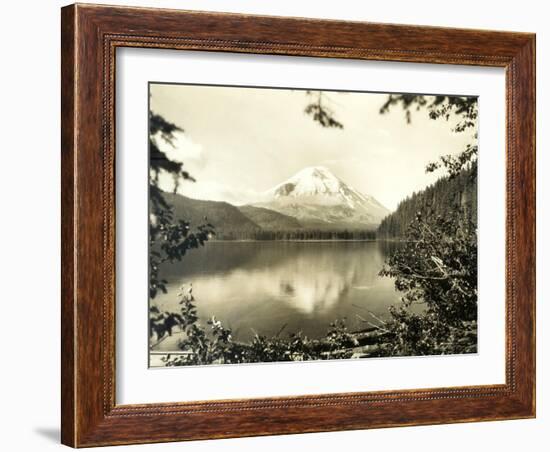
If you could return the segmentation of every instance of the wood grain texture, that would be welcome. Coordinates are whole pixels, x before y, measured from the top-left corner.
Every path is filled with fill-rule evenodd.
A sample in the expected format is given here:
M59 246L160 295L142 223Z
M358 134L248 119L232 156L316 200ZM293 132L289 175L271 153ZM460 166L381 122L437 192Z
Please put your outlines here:
M75 368L74 358L75 330L74 317L76 310L73 304L75 300L74 293L74 252L75 248L74 231L75 220L74 215L74 152L76 147L74 143L75 115L74 95L75 69L74 51L75 47L74 32L74 8L62 9L62 20L61 39L62 43L61 60L62 82L61 87L62 95L61 102L62 120L61 143L61 217L62 237L61 244L62 248L61 295L62 308L61 329L61 388L62 392L61 409L63 417L62 440L63 444L75 444L74 436L75 406L76 388L74 384Z
M88 5L77 4L62 9L62 443L76 447L352 429L534 417L535 411L535 36L531 34L319 20ZM506 384L502 385L202 402L119 406L115 402L115 138L115 68L117 47L140 47L307 56L506 67L507 142L506 295Z

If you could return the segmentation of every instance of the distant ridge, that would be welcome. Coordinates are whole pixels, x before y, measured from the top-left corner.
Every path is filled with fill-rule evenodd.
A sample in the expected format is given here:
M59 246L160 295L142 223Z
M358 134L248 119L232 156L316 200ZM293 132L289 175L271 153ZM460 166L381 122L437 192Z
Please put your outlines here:
M226 202L198 200L192 199L179 194L169 193L164 192L162 196L174 209L174 214L177 219L188 221L192 229L197 227L203 224L207 221L215 226L217 234L225 231L236 231L251 232L261 230L260 226L247 217L236 207Z

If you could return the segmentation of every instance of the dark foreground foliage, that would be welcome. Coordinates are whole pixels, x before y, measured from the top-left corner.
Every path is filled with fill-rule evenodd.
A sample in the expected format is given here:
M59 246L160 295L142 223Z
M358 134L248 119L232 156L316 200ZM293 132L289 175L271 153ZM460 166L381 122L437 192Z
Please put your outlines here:
M298 332L283 336L279 334L272 337L256 334L250 343L233 342L231 330L224 327L220 321L213 317L206 322L208 326L203 327L199 321L195 299L191 287L182 286L179 295L180 313L162 313L155 307L150 308L150 320L151 332L156 331L160 338L172 332L162 326L167 323L178 326L184 334L178 345L186 354L174 356L169 355L163 359L166 366L249 363L264 362L299 361L352 358L353 350L359 343L356 337L348 331L345 320L337 320L330 325L325 338L318 340L312 340Z
M389 334L391 339L385 347L386 354L390 356L467 353L476 351L477 337L477 235L475 225L458 210L454 215L447 216L423 217L421 213L409 227L405 243L388 260L380 275L395 278L395 288L403 293L401 306L390 308L390 319L382 326ZM420 314L409 309L414 305L422 305L423 309Z
M390 309L390 319L381 326L388 333L391 340L383 346L382 354L390 356L467 353L477 352L477 155L478 151L477 136L478 101L476 97L434 96L401 94L390 95L380 111L382 115L399 104L405 112L407 122L411 123L411 111L425 110L432 121L442 119L453 124L452 130L456 133L469 133L471 140L459 154L445 155L427 165L426 172L433 172L442 168L446 176L427 189L404 200L393 214L384 219L379 229L380 235L401 238L406 244L391 256L382 270L381 275L395 278L395 287L403 293L401 306ZM419 314L410 308L419 303L424 308Z
M159 271L162 263L179 261L184 257L187 251L203 245L214 233L214 226L206 222L192 231L189 222L175 218L172 206L166 202L159 187L159 178L161 174L166 173L171 174L176 182L180 179L194 181L193 177L183 169L183 164L172 160L160 149L159 144L160 139L172 146L176 132L184 132L181 128L153 112L149 112L149 152L150 156L149 171L149 296L152 300L160 291L166 293L166 281L159 277ZM174 191L178 188L176 183Z

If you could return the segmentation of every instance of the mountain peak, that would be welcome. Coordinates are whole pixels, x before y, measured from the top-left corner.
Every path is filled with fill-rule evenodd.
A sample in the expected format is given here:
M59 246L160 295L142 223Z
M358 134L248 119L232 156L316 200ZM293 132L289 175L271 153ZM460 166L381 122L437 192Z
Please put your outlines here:
M343 183L328 168L321 166L313 166L304 168L286 181L273 188L268 192L276 198L290 196L294 197L303 196L329 195L338 193Z
M334 224L359 225L377 225L389 211L371 196L362 193L344 182L324 166L313 166L304 168L284 182L265 192L266 201L258 205L295 217L301 220L320 222Z
M301 177L319 177L336 178L329 169L323 166L313 166L304 168L297 173L292 178Z

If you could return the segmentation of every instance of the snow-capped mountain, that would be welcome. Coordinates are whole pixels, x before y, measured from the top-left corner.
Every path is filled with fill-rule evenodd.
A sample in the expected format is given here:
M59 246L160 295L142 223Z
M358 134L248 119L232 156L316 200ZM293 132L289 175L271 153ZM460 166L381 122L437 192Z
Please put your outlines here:
M265 194L266 201L255 205L273 210L296 218L305 226L323 227L327 226L347 228L376 227L390 211L371 196L361 193L338 178L325 167L316 166L303 169L286 181L269 190Z

